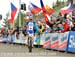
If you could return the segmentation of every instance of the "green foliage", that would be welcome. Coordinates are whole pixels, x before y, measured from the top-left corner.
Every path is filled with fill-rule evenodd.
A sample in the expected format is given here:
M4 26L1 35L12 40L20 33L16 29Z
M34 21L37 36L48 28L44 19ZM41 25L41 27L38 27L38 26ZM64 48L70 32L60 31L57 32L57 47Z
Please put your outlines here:
M59 2L61 1L57 2L57 4L53 7L55 11L55 13L57 16L59 12L61 8L62 8L68 5L69 3L69 1L65 2Z

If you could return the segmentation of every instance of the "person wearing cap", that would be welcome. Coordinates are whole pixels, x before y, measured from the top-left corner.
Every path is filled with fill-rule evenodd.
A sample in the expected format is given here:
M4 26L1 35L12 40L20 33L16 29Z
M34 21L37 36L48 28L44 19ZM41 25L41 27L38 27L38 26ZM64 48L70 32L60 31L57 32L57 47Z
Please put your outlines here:
M8 39L9 43L12 44L14 43L15 33L15 28L10 28Z

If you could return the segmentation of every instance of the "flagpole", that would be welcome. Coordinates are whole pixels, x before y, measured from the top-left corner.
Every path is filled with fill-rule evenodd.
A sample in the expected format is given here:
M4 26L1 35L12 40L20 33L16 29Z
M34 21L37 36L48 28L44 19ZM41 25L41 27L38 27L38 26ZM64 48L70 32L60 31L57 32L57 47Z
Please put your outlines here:
M14 22L10 24L11 28L14 27L15 20L12 21ZM11 0L12 3L14 3L14 0Z
M19 0L19 27L21 27L21 0Z
M13 22L13 26L11 27L14 27L15 19ZM12 0L13 2L14 4L14 0Z
M24 11L26 10L23 10L23 15L24 13L23 18L25 14ZM23 27L25 23L24 22L24 17L23 20ZM24 9L26 5L24 5L23 8ZM24 4L25 4L25 3L24 2Z
M14 27L13 26L13 23L10 23L10 28ZM10 3L14 1L10 0L9 0ZM11 9L11 6L10 7Z

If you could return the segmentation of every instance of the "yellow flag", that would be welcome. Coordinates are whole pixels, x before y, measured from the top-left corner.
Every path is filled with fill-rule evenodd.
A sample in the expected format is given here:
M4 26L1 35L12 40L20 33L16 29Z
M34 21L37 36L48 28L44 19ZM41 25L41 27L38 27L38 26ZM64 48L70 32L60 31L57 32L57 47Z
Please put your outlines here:
M46 10L50 16L54 11L54 9L47 5L46 6Z

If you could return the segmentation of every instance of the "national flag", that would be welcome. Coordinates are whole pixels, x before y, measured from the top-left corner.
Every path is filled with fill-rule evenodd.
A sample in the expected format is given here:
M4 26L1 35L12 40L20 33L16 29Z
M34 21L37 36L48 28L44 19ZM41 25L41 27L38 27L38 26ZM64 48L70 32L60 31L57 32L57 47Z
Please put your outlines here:
M47 13L43 12L44 17L46 24L50 26L50 22L49 24L50 19L49 15Z
M54 13L54 9L50 7L47 5L46 6L46 10L49 15L53 14Z
M13 3L11 3L11 18L9 19L8 20L9 23L13 23L14 21L15 16L17 12L17 9Z
M61 14L66 14L72 12L72 8L73 10L72 5L70 2L68 6L63 8L60 10Z
M42 9L32 3L30 3L29 8L29 9L32 13L33 14L38 14L41 10Z
M40 4L41 4L42 11L47 13L42 0L40 0Z
M45 8L42 0L40 0L41 7L43 12L44 18L47 25L50 25L48 17L49 15L46 10Z

